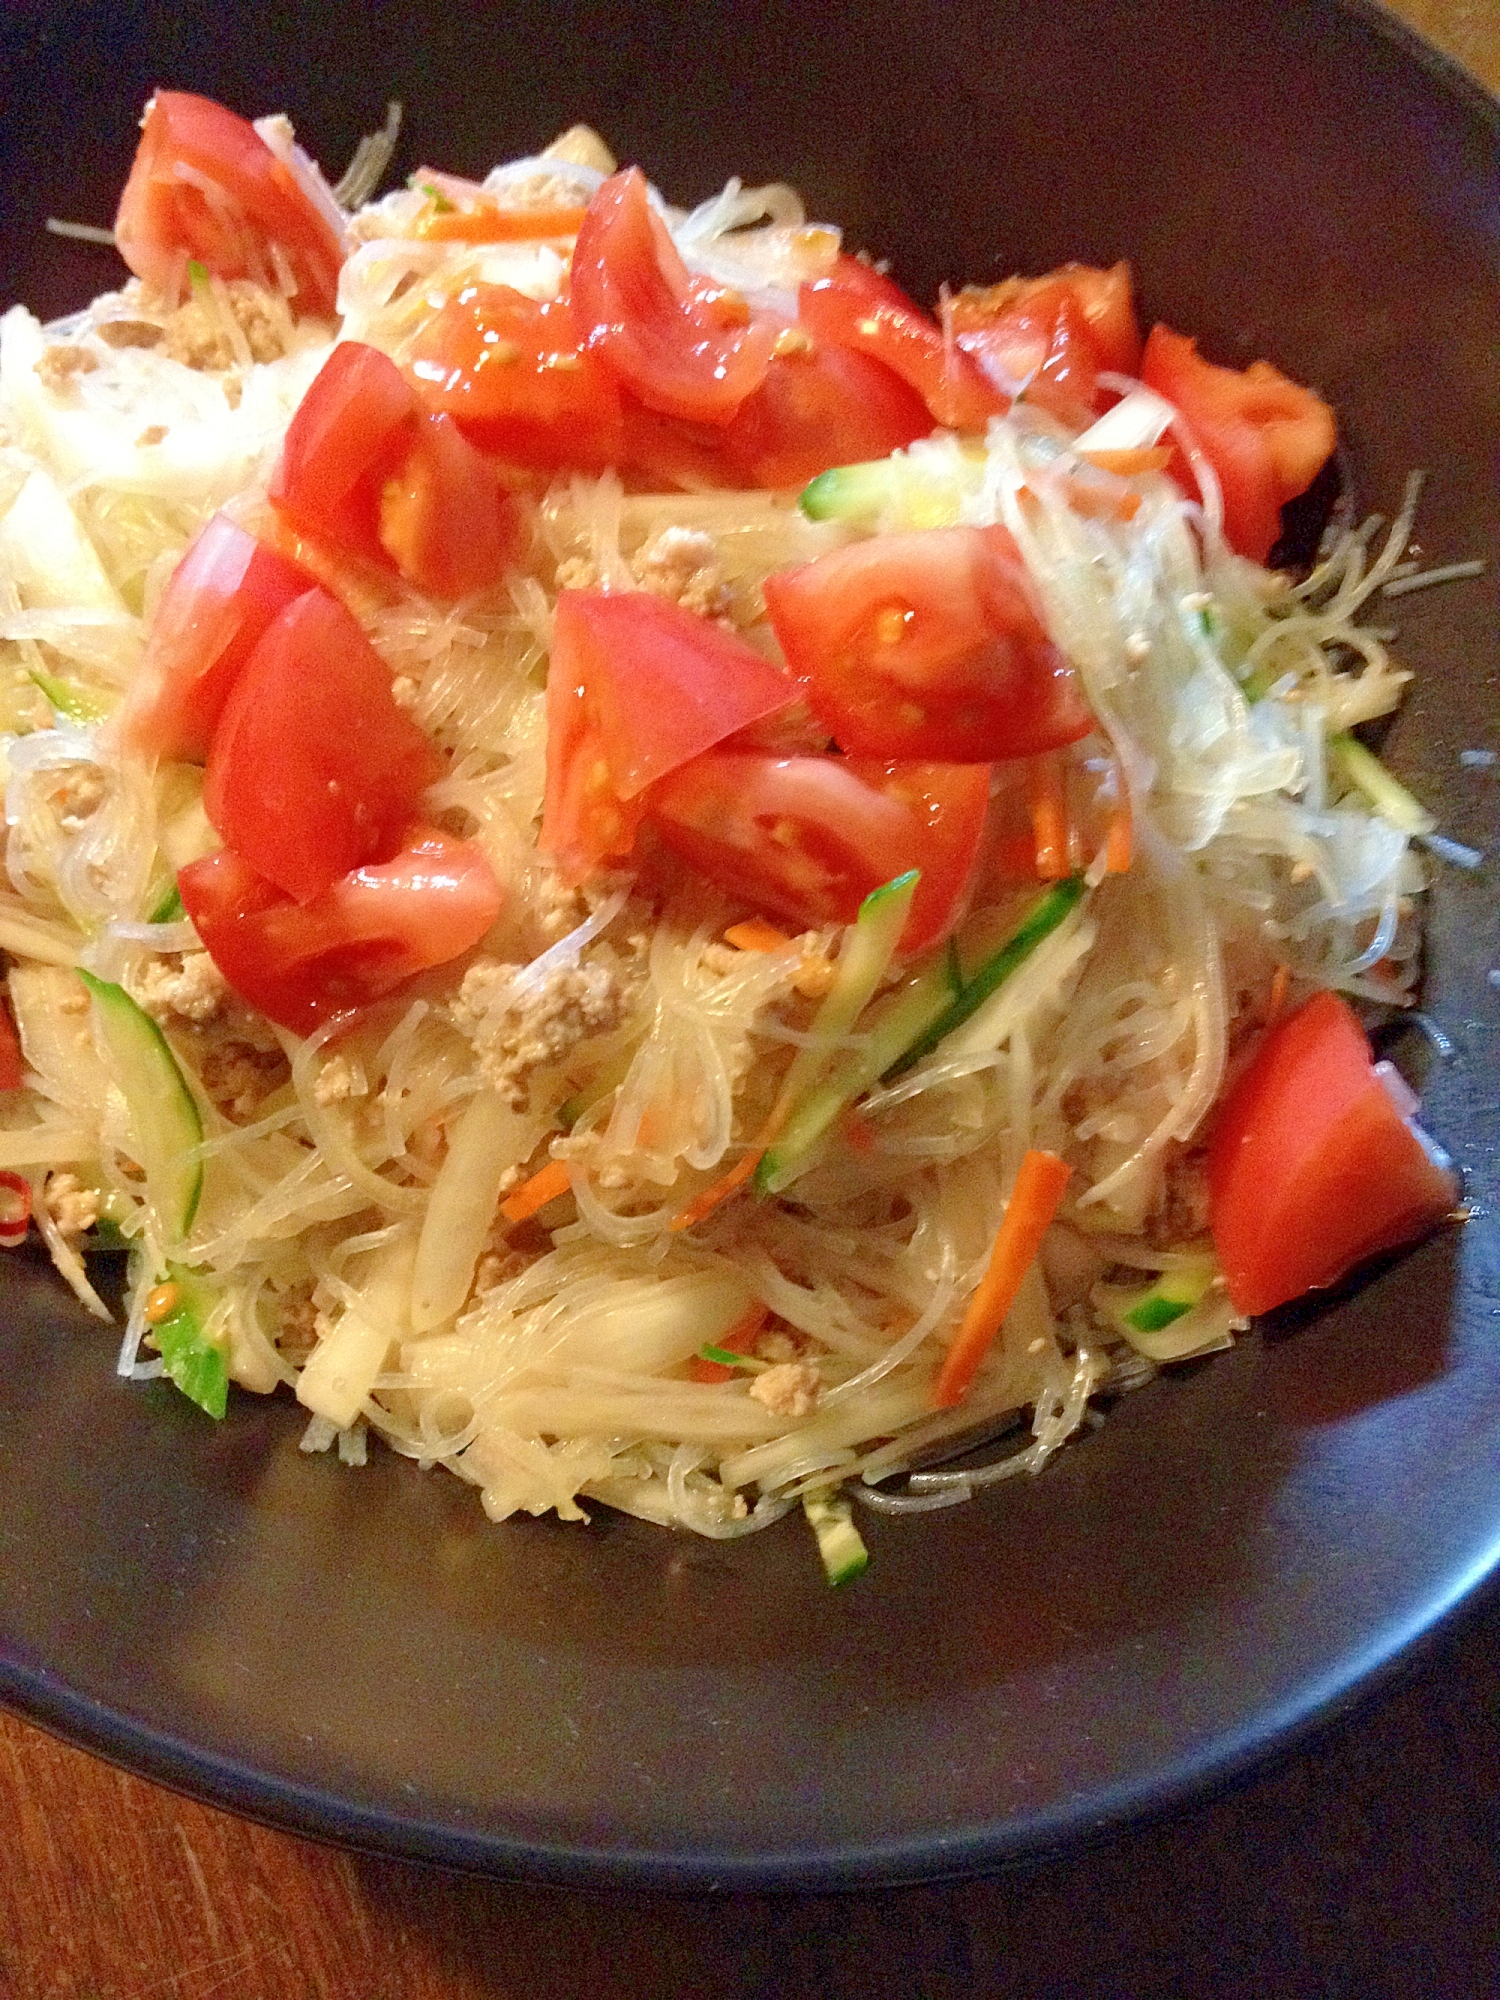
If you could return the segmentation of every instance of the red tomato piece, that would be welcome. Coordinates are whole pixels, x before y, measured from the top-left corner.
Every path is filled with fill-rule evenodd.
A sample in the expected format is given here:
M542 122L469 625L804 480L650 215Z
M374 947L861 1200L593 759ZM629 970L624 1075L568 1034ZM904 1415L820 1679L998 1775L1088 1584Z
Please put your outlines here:
M583 343L568 298L539 303L504 285L470 285L449 300L415 338L407 365L418 396L426 409L453 416L481 449L523 466L545 470L568 467L598 471L623 459L624 428L618 384L603 360Z
M381 488L403 461L410 444L418 406L411 388L389 357L362 342L340 342L311 383L289 425L269 489L270 500L296 529L386 565L390 560L378 537Z
M954 298L954 323L961 336L966 328L999 318L1010 308L1060 288L1069 293L1080 314L1100 368L1129 375L1136 375L1142 357L1142 344L1133 305L1131 268L1123 260L1106 269L1071 262L1037 278L1011 277L990 288L966 288Z
M1337 431L1332 410L1310 390L1285 377L1267 361L1255 361L1244 371L1213 365L1198 355L1195 341L1158 324L1147 339L1140 379L1179 408L1218 478L1223 495L1225 540L1237 553L1264 563L1280 532L1280 508L1306 490L1334 449ZM1197 491L1189 460L1179 444L1170 469L1187 493Z
M120 715L121 743L147 756L202 762L206 758L215 726L244 663L274 617L309 588L312 579L293 562L255 539L223 513L215 514L189 546L162 595L150 628L142 666Z
M212 100L185 93L158 90L146 107L141 138L116 216L115 238L122 257L135 275L171 293L179 290L187 259L195 259L221 279L251 278L269 289L278 290L281 259L297 285L296 302L304 311L330 316L334 313L342 248L334 224L299 183L294 170L277 156L248 122Z
M388 853L425 787L441 772L441 758L417 724L395 704L388 670L351 614L324 590L314 586L279 614L257 643L230 694L211 744L203 795L205 812L218 833L253 869L300 902L311 901L348 870Z
M959 430L982 430L990 415L1008 410L1010 398L987 381L977 363L956 344L945 340L942 329L894 283L856 258L841 255L831 276L802 286L799 296L799 323L816 339L872 356L895 372L922 398L935 422Z
M655 780L732 735L789 707L796 693L786 677L741 639L682 607L647 592L564 591L557 601L547 694L547 779L541 842L570 880L580 880L603 860L630 853L640 818L640 796Z
M1214 1123L1208 1157L1211 1228L1232 1301L1240 1313L1261 1314L1312 1289L1331 1285L1362 1260L1425 1235L1451 1211L1459 1195L1456 1178L1432 1161L1374 1074L1369 1045L1355 1015L1337 995L1324 991L1270 1030L1232 1088Z
M863 755L981 762L1031 756L1079 739L1093 726L1074 673L1041 626L1015 544L1004 529L957 527L875 536L766 579L767 610L788 662L803 683L809 703L845 750Z
M378 537L382 546L402 576L419 590L451 599L498 582L517 543L517 522L508 498L501 493L494 470L446 414L418 416L404 459L385 484L380 497Z
M722 434L721 457L736 483L749 487L798 488L831 467L883 458L930 432L933 420L919 395L884 363L854 349L822 342L772 358L764 383L743 404Z
M983 292L965 290L953 300L952 315L957 344L975 359L995 386L1011 396L1025 388L1026 398L1081 428L1095 414L1100 355L1082 308L1072 289L1060 280L1012 280Z
M24 1082L24 1063L18 1032L8 1004L0 999L0 1092L7 1092L21 1088Z
M380 998L423 970L449 962L474 946L498 918L503 894L480 847L428 827L413 825L392 858L344 874L309 904L293 902L226 847L182 869L177 884L186 910L213 961L239 995L278 1024L305 1035L326 1018Z
M923 950L950 931L962 910L978 854L988 800L989 768L910 762L887 763L828 755L786 757L728 749L699 756L652 787L645 804L649 822L662 843L701 874L758 909L802 928L852 921L869 891L916 866L923 874L901 944L907 954Z
M578 233L571 266L570 296L577 325L589 328L588 343L621 382L649 408L673 417L723 424L765 378L777 330L770 321L754 316L741 296L690 276L662 221L652 212L641 170L632 167L611 177L595 192Z

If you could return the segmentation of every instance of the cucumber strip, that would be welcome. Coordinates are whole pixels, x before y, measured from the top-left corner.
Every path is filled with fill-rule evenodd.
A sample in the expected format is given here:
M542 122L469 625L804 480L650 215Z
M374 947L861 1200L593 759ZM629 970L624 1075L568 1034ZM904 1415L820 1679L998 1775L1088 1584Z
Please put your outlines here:
M90 726L103 721L113 712L111 704L93 691L38 669L32 669L29 676L43 694L56 713L81 726Z
M767 1371L773 1364L756 1357L739 1354L706 1342L698 1351L699 1357L718 1365L758 1373Z
M1200 1266L1186 1267L1164 1273L1153 1283L1136 1294L1133 1302L1124 1305L1118 1315L1125 1334L1159 1332L1189 1312L1208 1292L1217 1273L1214 1263L1206 1261Z
M834 980L812 1023L809 1041L799 1048L781 1088L779 1104L792 1109L827 1066L835 1042L847 1034L884 975L904 929L919 879L919 871L911 870L867 894L847 935L835 968Z
M862 1573L868 1565L868 1550L852 1519L852 1503L844 1496L822 1489L804 1494L802 1502L804 1514L816 1537L819 1554L830 1586L837 1588Z
M983 458L954 453L946 462L916 462L900 451L889 458L834 467L813 479L798 497L801 510L812 521L835 520L890 530L924 529L958 524L963 499L978 487L983 473Z
M964 986L940 1016L882 1073L888 1081L911 1067L972 1016L1082 900L1087 886L1080 874L1056 883L1038 899L1016 930Z
M225 1346L206 1330L216 1300L216 1295L195 1271L168 1262L166 1283L174 1288L177 1296L170 1312L152 1325L150 1335L162 1357L167 1375L185 1396L216 1419L222 1419L226 1413L228 1378Z
M845 1052L842 1060L805 1095L760 1163L755 1185L763 1193L777 1193L802 1170L817 1143L843 1110L865 1092L952 1004L955 996L952 958L946 950L938 954L909 985L883 1002L871 1023L865 1047Z
M158 1026L121 987L80 970L79 976L92 997L94 1019L109 1067L124 1095L134 1131L136 1155L146 1177L147 1189L165 1238L170 1242L182 1241L191 1226L202 1192L204 1169L196 1151L204 1136L201 1113L173 1053Z
M1348 783L1362 794L1377 814L1399 830L1413 837L1420 837L1434 832L1437 822L1409 790L1396 779L1367 747L1349 733L1335 733L1328 738L1328 749L1330 756Z
M154 924L174 923L185 920L186 912L174 879L168 886L150 912L147 921Z

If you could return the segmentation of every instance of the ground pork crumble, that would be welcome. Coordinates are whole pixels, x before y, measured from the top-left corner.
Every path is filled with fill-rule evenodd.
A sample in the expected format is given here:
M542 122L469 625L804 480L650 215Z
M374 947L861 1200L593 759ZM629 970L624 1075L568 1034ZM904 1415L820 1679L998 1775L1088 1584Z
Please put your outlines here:
M821 1384L816 1368L805 1362L790 1361L776 1364L752 1379L748 1394L775 1415L799 1419L810 1415L817 1407Z
M619 1026L633 999L636 982L615 966L598 960L565 963L551 969L538 983L518 985L524 966L483 958L470 967L448 1011L455 1026L472 1042L483 1078L514 1111L530 1110L530 1081L584 1039Z
M44 1190L45 1205L59 1233L66 1241L74 1242L93 1228L99 1220L101 1199L99 1191L86 1185L73 1172L61 1171L48 1174Z
M133 997L152 1018L165 1025L182 1020L201 1026L217 1017L224 1004L228 990L222 974L206 952L193 952L150 959L129 986Z

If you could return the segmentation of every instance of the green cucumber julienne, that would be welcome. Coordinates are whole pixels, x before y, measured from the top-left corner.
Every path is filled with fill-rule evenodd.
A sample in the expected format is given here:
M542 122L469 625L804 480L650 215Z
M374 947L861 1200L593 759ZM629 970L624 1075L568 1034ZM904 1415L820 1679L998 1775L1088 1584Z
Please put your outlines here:
M162 1356L167 1376L183 1394L217 1420L224 1417L227 1406L228 1373L224 1347L207 1333L206 1324L217 1297L197 1274L184 1266L167 1264L167 1282L175 1296L170 1311L152 1325L150 1336Z
M1009 939L968 979L946 1009L897 1056L882 1074L888 1081L908 1069L968 1020L1073 910L1085 894L1086 885L1083 876L1071 876L1055 884L1042 894Z
M111 1070L124 1095L133 1128L135 1149L160 1226L168 1242L180 1241L191 1227L203 1189L203 1164L196 1152L204 1136L201 1114L176 1059L156 1022L119 985L79 972L93 1002L94 1017Z
M802 1503L805 1517L814 1532L827 1579L831 1586L838 1587L863 1572L868 1563L868 1551L859 1532L853 1525L851 1502L842 1495L822 1489L804 1493Z

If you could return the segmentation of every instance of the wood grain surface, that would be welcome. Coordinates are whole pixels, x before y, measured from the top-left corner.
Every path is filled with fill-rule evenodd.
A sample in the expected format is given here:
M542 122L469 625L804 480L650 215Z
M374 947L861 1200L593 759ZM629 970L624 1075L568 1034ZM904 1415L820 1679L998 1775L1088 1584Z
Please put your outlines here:
M12 1717L0 1719L0 2000L508 2000L917 2000L970 1996L1244 1996L1477 2000L1500 1992L1500 1603L1493 1591L1401 1678L1316 1742L1233 1795L1059 1861L977 1883L834 1898L735 1898L721 1902L604 1898L488 1883L325 1849L181 1799L58 1743ZM1396 10L1500 90L1500 0L1406 0Z

